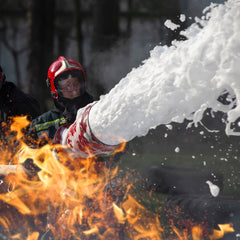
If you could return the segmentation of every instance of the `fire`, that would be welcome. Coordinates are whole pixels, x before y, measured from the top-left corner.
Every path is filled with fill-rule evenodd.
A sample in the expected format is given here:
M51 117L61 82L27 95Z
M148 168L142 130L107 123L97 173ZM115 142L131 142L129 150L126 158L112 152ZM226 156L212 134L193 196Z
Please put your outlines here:
M23 137L23 133L22 130L26 128L30 123L27 118L27 116L22 116L24 117L19 116L18 117L14 117L14 120L12 124L11 125L10 130L13 131L17 132L17 136L16 137L17 139L21 139Z
M205 231L204 227L203 226L199 226L195 225L191 226L190 229L187 228L183 230L180 230L173 225L171 226L173 231L177 236L177 239L182 240L188 240L190 239L195 240L199 240L206 239L206 235L204 231Z
M235 231L231 223L227 224L219 224L218 226L220 230L215 229L211 230L212 229L206 229L206 226L203 225L199 226L195 225L190 227L190 230L187 228L183 230L179 230L179 229L172 225L172 229L175 234L177 235L177 239L180 240L190 240L188 239L195 240L204 240L202 239L215 240L222 239L227 233L231 233L235 232ZM211 232L212 232L212 234L208 233Z
M202 230L199 226L195 226L192 228L192 232L193 240L201 240L203 236L202 234L203 234Z
M232 224L220 224L218 225L220 230L216 230L214 229L213 233L210 237L209 239L211 240L215 240L220 239L227 233L235 232L234 228L233 228Z
M141 220L143 213L138 216L136 214L138 208L140 213L145 210L127 194L130 186L125 183L115 183L116 186L112 187L112 182L116 177L118 173L118 169L113 167L110 171L111 159L107 162L98 162L96 157L92 156L87 159L79 159L68 149L62 146L49 143L40 148L34 148L25 143L24 135L22 130L28 123L25 118L17 118L11 127L10 131L13 132L14 140L8 143L18 143L18 147L15 152L13 163L11 170L4 178L4 182L10 183L11 189L0 194L0 199L4 207L3 213L0 217L0 222L5 230L5 235L13 239L37 239L41 233L47 232L56 239L65 239L69 238L84 239L112 239L128 233L125 231L126 227L135 231L134 236L149 236L160 235L151 223L148 227L141 227ZM1 163L6 164L6 154L12 155L12 148L8 145ZM26 160L31 163L26 170L23 166ZM19 224L21 218L24 218L24 224ZM134 228L129 226L136 223Z
M0 158L3 170L7 171L3 181L5 191L1 191L0 198L1 204L0 227L4 236L10 239L18 239L37 240L41 236L53 237L53 239L109 239L160 240L166 238L165 230L159 220L159 216L143 207L130 193L131 185L126 178L118 182L118 168L112 166L111 160L100 162L93 156L87 159L78 159L68 148L50 143L40 148L34 148L27 144L24 135L24 129L28 124L27 118L17 118L10 130L14 137L9 141L7 146L2 147L2 152ZM180 231L172 225L174 236L167 239L188 239L189 235L194 240L200 240L203 236L203 229L198 226L192 226L191 231ZM213 240L230 230L220 230L221 234L217 229L209 239ZM27 159L28 168L22 167ZM6 165L8 159L11 159L10 165Z

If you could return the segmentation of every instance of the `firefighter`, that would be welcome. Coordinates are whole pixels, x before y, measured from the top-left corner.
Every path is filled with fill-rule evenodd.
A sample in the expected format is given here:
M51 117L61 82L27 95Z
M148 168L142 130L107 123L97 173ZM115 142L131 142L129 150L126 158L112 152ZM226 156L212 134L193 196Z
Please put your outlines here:
M68 57L61 56L50 65L47 76L47 85L50 89L55 106L56 107L41 115L32 121L30 128L30 135L36 139L40 140L39 145L47 143L51 140L55 143L61 143L61 137L62 139L61 131L68 128L73 129L77 122L79 125L79 135L75 137L80 140L81 144L77 147L77 151L69 146L69 151L73 150L76 154L76 158L87 158L90 153L97 157L96 168L101 172L103 171L103 167L107 165L109 169L120 157L121 153L116 154L121 147L120 146L110 146L101 142L91 134L91 132L87 123L87 118L89 111L94 104L95 103L93 97L86 91L86 78L85 73L80 63ZM79 112L83 112L83 119L77 121L76 117ZM29 161L25 161L25 167L28 168L32 165ZM64 142L63 145L67 145Z
M76 154L76 158L88 158L89 154L92 154L97 157L97 162L96 167L101 172L104 166L111 162L110 165L118 160L120 154L115 155L121 147L120 146L110 146L99 141L96 137L92 135L87 122L89 111L94 104L95 103L92 96L86 91L86 78L85 73L80 63L70 58L61 56L50 65L47 76L47 85L50 89L55 106L55 108L50 110L33 120L30 126L30 135L35 139L40 140L39 146L48 143L50 139L54 143L62 143L62 145L68 145L61 142L62 138L61 131L65 129L74 129L75 123L79 124L78 129L79 135L76 135L76 140L79 139L79 145L76 152L74 148L69 147L69 151L74 151ZM32 167L32 162L26 161L24 166L28 169ZM79 112L83 112L82 119L77 121L76 117Z
M55 108L43 114L32 121L30 128L30 135L41 141L43 140L43 144L53 140L54 143L60 143L58 141L61 136L61 130L75 125L77 113L82 110L84 113L88 111L94 103L94 98L86 91L86 78L85 73L80 63L70 58L61 56L50 65L47 76L47 85L50 89L55 106ZM117 201L119 197L115 194L116 190L113 191L113 186L111 172L110 172L113 162L115 155L116 146L108 146L95 139L85 139L89 135L84 131L89 129L84 127L87 123L83 120L79 125L80 133L79 139L82 138L82 143L83 143L75 155L71 154L74 152L72 148L61 148L54 149L54 153L56 153L60 162L73 171L82 166L81 163L83 158L88 158L88 150L92 147L97 150L94 153L98 158L91 163L95 171L99 174L99 178L96 177L96 182L91 183L94 184L98 183L99 179L111 180L111 183L107 184L105 191L107 193L111 193L110 197ZM26 170L40 171L29 158L24 164ZM115 186L120 184L115 180ZM53 222L48 216L48 221ZM69 155L69 161L65 160ZM61 158L64 154L64 160ZM82 152L81 149L85 149ZM52 207L50 204L50 210ZM107 205L107 200L105 204Z
M35 118L40 115L40 106L36 99L29 95L21 91L14 83L6 81L6 76L3 71L2 67L0 65L0 110L1 132L1 139L5 134L4 135L5 128L4 130L3 126L9 126L9 124L2 125L4 124L2 123L9 123L11 117L27 115L28 116L28 120L31 120Z
M53 99L55 107L47 112L41 115L32 121L30 128L30 135L35 139L43 139L47 136L47 139L53 139L58 128L63 125L67 123L71 123L75 120L76 114L78 109L83 107L92 102L93 102L93 98L86 90L86 78L85 73L80 63L70 58L60 56L57 60L53 62L49 68L46 81L47 85L50 89Z
M14 160L14 156L19 150L19 146L18 142L15 137L15 132L11 130L10 126L13 121L13 117L22 116L27 116L27 119L30 121L40 115L40 105L36 99L20 90L14 83L6 81L6 76L3 71L2 67L0 65L0 121L1 125L0 130L0 148L1 152L4 156L1 162L1 169L0 176L1 180L0 193L8 190L9 183L3 180L5 175L11 172L10 168L11 169L15 170L16 165L11 166ZM5 154L5 151L9 153L10 154ZM24 129L24 131L28 131L28 129Z

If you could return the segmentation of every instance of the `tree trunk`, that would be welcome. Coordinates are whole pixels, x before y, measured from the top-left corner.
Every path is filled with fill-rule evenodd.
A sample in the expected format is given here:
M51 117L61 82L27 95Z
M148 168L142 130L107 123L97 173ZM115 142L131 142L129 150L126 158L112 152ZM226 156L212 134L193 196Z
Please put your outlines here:
M54 18L55 0L29 0L30 7L29 18L29 45L30 49L27 67L27 74L28 92L35 96L40 103L43 111L46 111L45 102L47 97L50 91L46 88L45 80L47 75L48 68L53 59L53 42L54 22Z
M92 58L90 64L89 63L88 75L90 90L96 99L101 95L107 93L104 87L99 80L99 63L96 57L99 53L110 49L113 44L115 43L119 36L119 0L95 0L93 4L93 32L91 42Z
M128 0L128 8L127 23L127 29L129 36L131 32L132 17L133 5L132 7L133 3L132 5L132 0Z
M103 50L107 48L115 41L119 34L119 1L117 0L95 0L94 2L93 17L93 27L94 31L93 36L93 47L97 50Z
M81 0L75 0L73 1L74 7L74 19L76 35L77 49L78 55L78 59L81 64L83 64L83 43L82 26L81 8Z

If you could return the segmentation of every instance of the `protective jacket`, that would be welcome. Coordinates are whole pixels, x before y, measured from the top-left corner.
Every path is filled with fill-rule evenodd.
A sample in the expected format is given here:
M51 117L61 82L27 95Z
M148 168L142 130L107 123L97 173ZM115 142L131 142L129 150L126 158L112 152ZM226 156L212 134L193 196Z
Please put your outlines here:
M56 107L52 109L33 120L30 126L30 132L29 130L30 136L34 139L40 139L46 137L50 139L54 138L55 134L59 128L60 127L68 122L67 117L72 114L70 114L69 111L73 111L75 110L66 105L62 104L62 102L55 100L54 99L55 106ZM78 107L83 107L93 101L93 100L92 96L87 93L86 93L82 96L81 101L78 105L80 106ZM71 102L67 104L71 106ZM74 101L72 101L73 106L74 105ZM74 118L75 120L75 115Z
M15 116L28 115L29 119L30 120L35 118L40 115L40 106L36 99L35 99L31 96L21 91L14 83L10 82L5 82L2 87L0 91L0 121L2 122L6 122L11 116Z
M30 126L30 136L34 139L39 139L45 135L49 138L52 139L53 139L56 132L59 127L67 122L63 115L63 112L57 108L56 107L44 113L32 121L31 125Z

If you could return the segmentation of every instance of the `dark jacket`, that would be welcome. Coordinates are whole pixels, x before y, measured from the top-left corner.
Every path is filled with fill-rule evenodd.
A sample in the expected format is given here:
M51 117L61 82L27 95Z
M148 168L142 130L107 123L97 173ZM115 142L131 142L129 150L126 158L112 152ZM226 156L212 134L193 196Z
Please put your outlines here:
M36 99L35 99L31 96L30 95L23 92L18 88L17 88L15 84L11 82L5 82L2 87L0 91L0 122L4 122L8 121L9 117L15 116L28 115L28 119L30 120L35 118L40 115L40 106Z
M32 121L29 132L31 137L36 140L39 139L46 139L47 141L46 137L49 139L54 139L55 134L59 127L67 123L67 119L66 118L69 114L69 109L73 111L75 111L74 109L68 108L58 101L54 101L56 107L53 109L41 115ZM94 101L92 96L87 93L86 93L82 96L81 100L82 100L80 104L78 104L78 109L85 106L90 103ZM68 102L68 106L70 104L71 106L71 102Z
M34 139L39 139L45 135L46 135L47 138L53 139L56 132L59 127L67 122L64 117L62 111L55 107L54 109L48 110L50 111L44 113L32 121L31 125L30 126L30 136Z

